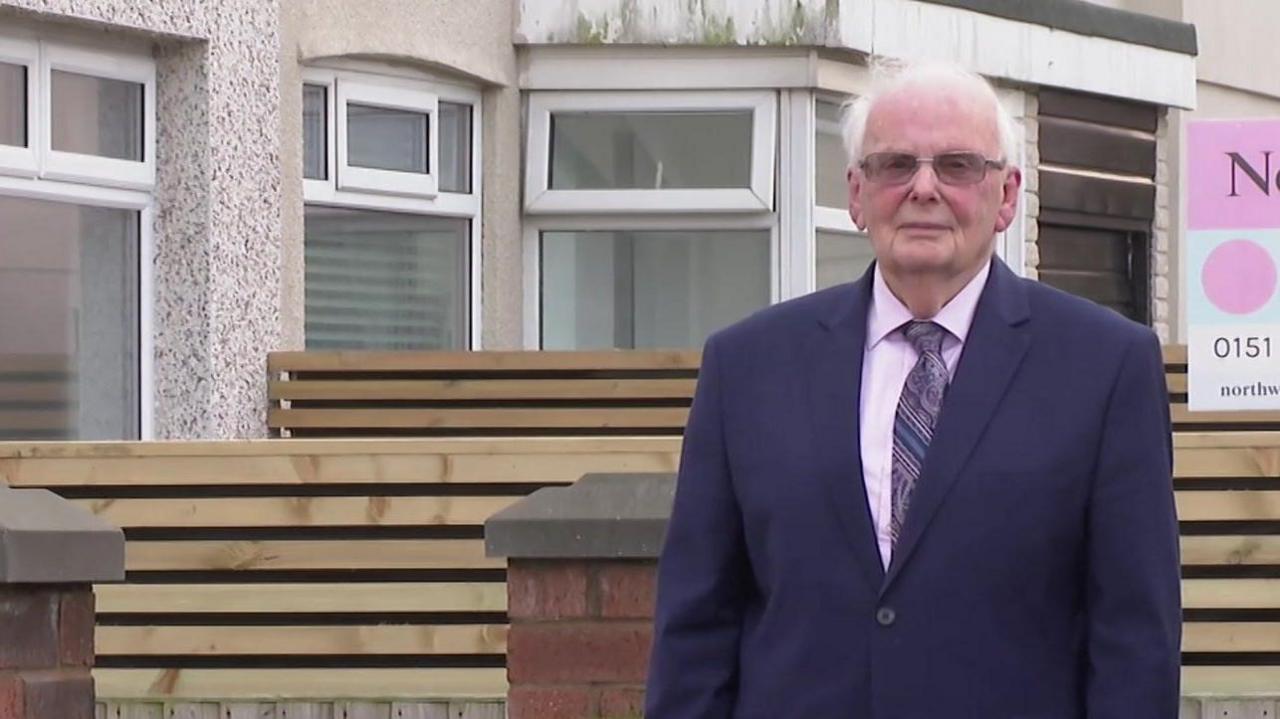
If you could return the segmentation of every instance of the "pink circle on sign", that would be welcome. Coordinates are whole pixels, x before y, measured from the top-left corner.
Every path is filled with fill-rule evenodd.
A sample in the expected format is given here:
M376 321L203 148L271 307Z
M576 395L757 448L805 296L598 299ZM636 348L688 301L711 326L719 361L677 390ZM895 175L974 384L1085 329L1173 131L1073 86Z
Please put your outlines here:
M1274 296L1277 282L1277 269L1274 261L1266 249L1254 241L1242 239L1234 239L1221 244L1210 252L1202 271L1202 282L1207 297L1218 309L1231 314L1249 314L1261 308Z

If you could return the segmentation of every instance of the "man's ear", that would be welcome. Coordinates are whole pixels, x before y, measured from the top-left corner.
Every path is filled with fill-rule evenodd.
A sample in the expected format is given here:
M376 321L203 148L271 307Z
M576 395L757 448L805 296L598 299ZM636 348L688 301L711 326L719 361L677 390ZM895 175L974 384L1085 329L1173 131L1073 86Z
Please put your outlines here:
M995 225L995 232L1002 232L1012 224L1017 210L1018 193L1022 181L1020 169L1012 165L1007 172L1001 186L1002 197L998 210Z
M850 167L846 173L848 192L848 200L849 214L855 225L860 230L864 230L863 211L861 196L864 181L859 170Z

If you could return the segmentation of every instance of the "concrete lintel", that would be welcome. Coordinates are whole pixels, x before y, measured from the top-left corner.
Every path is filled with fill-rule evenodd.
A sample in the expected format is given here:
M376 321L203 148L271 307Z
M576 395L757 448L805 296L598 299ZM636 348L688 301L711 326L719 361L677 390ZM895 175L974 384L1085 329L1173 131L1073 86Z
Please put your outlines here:
M675 488L675 475L658 473L588 474L570 487L542 489L493 516L484 524L487 556L515 558L592 558L645 559L658 557L671 511Z
M37 583L87 583L120 581L124 580L124 537L122 532L89 512L46 490L38 489L12 489L0 482L0 584Z

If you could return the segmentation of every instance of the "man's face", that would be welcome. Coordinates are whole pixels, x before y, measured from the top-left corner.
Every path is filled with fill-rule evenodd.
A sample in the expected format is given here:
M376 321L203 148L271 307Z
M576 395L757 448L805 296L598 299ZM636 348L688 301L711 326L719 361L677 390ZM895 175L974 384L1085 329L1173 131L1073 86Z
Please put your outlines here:
M877 260L884 271L892 276L929 275L943 280L974 275L990 258L996 233L1008 227L1014 217L1020 173L1016 167L988 168L984 180L970 185L943 184L930 163L922 163L910 180L897 184L871 181L857 166L849 172L850 214L856 224L868 230ZM873 153L894 152L928 158L947 152L975 152L991 160L1002 159L994 107L975 88L908 85L880 98L869 113L863 145L863 158Z

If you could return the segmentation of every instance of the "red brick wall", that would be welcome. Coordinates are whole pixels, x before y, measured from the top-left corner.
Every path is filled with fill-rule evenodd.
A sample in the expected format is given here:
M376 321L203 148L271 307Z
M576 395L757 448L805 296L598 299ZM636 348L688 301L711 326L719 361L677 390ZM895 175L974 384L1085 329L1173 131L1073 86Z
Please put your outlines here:
M0 585L0 719L93 719L94 695L90 670L93 659L94 603L91 586Z
M568 719L599 718L616 719L641 717L643 707L643 689L651 644L656 562L623 560L510 560L508 571L510 631L508 641L508 719Z

